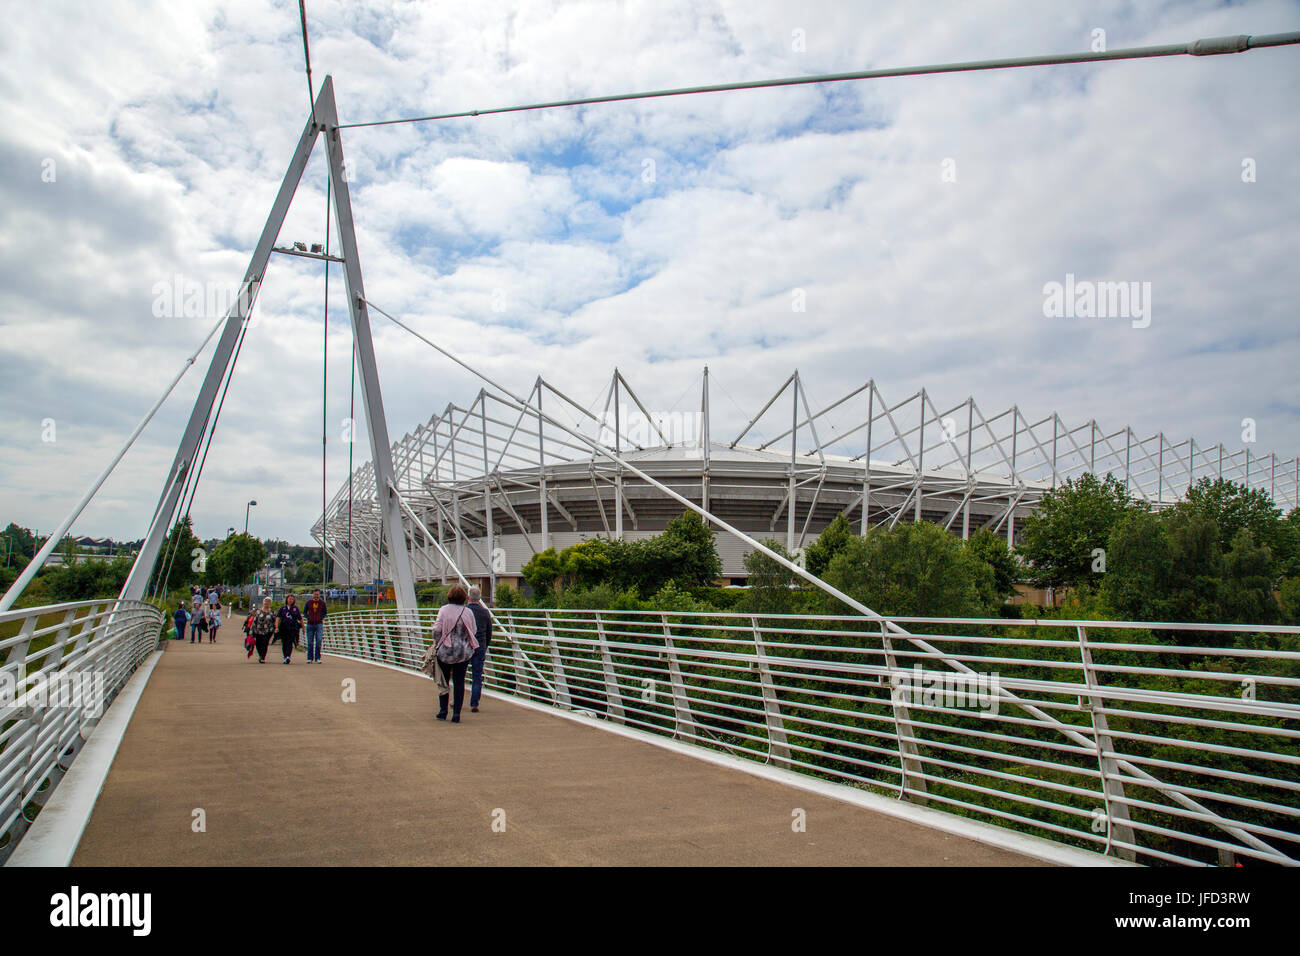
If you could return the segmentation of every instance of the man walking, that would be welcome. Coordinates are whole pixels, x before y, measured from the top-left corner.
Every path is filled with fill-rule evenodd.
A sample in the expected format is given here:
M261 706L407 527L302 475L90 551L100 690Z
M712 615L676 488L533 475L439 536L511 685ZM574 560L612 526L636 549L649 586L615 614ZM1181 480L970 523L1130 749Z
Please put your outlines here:
M489 611L483 602L480 587L470 587L468 608L474 613L476 627L475 631L478 647L471 658L470 665L472 669L471 698L471 712L478 712L482 689L486 656L492 633L492 619Z
M307 662L320 662L323 631L323 621L328 610L320 589L315 589L305 608L307 648Z

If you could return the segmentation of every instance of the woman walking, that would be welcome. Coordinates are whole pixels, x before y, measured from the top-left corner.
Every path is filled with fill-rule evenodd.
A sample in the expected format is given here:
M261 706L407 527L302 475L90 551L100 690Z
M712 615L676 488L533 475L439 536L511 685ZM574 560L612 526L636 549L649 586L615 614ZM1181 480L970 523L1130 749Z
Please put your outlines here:
M251 632L258 655L259 663L264 663L270 641L276 630L277 624L277 618L273 611L270 597L265 597L262 602L261 607L252 615Z
M469 660L478 647L475 616L466 606L467 592L461 585L455 585L447 592L448 603L440 608L433 627L433 644L428 655L436 656L437 666L444 679L440 683L454 690L452 723L459 723L464 697L466 672ZM449 693L442 693L439 697L440 710L435 716L440 720L445 720L448 712Z
M298 637L303 621L301 612L296 604L296 597L292 594L286 594L285 603L277 612L276 629L282 643L284 663L289 665L292 651L298 642Z
M208 611L208 625L209 643L215 643L217 632L222 623L219 604L213 604Z

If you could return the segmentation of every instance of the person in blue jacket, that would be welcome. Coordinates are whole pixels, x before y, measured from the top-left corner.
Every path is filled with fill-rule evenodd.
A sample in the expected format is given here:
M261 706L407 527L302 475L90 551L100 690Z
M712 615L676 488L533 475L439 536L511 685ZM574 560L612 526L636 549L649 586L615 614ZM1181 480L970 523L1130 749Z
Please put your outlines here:
M179 604L173 616L178 639L184 640L186 626L190 618L188 613L185 609L183 599Z

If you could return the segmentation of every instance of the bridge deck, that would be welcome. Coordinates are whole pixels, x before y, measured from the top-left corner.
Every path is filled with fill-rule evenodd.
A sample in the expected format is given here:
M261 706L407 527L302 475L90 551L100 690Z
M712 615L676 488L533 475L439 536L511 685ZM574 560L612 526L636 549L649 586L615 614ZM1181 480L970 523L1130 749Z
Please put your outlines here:
M773 865L1033 865L1033 859L876 813L486 696L481 714L465 711L460 725L436 721L432 682L381 667L332 657L309 667L301 655L285 667L273 649L264 665L245 659L237 626L228 626L216 645L173 643L166 649L136 710L75 857L73 865L442 865L446 864ZM807 832L791 832L792 809L806 810ZM356 703L342 702L343 679L356 680ZM205 811L206 832L192 832L195 809ZM505 810L505 833L492 832L493 813Z

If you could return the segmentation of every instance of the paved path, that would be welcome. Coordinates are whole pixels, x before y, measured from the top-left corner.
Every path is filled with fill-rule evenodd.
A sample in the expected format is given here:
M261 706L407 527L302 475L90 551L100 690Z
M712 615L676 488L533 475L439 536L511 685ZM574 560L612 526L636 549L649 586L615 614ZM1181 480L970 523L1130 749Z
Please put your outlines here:
M137 708L74 860L74 865L589 865L1034 865L1033 860L509 703L485 696L481 713L465 711L460 726L434 720L433 684L427 679L336 657L309 666L300 651L286 667L273 646L264 665L245 658L237 615L213 644L169 643ZM793 833L792 809L806 810L807 832ZM343 681L355 680L356 702L343 702ZM492 832L495 811L505 811L505 832ZM203 810L206 832L194 832L195 810Z

